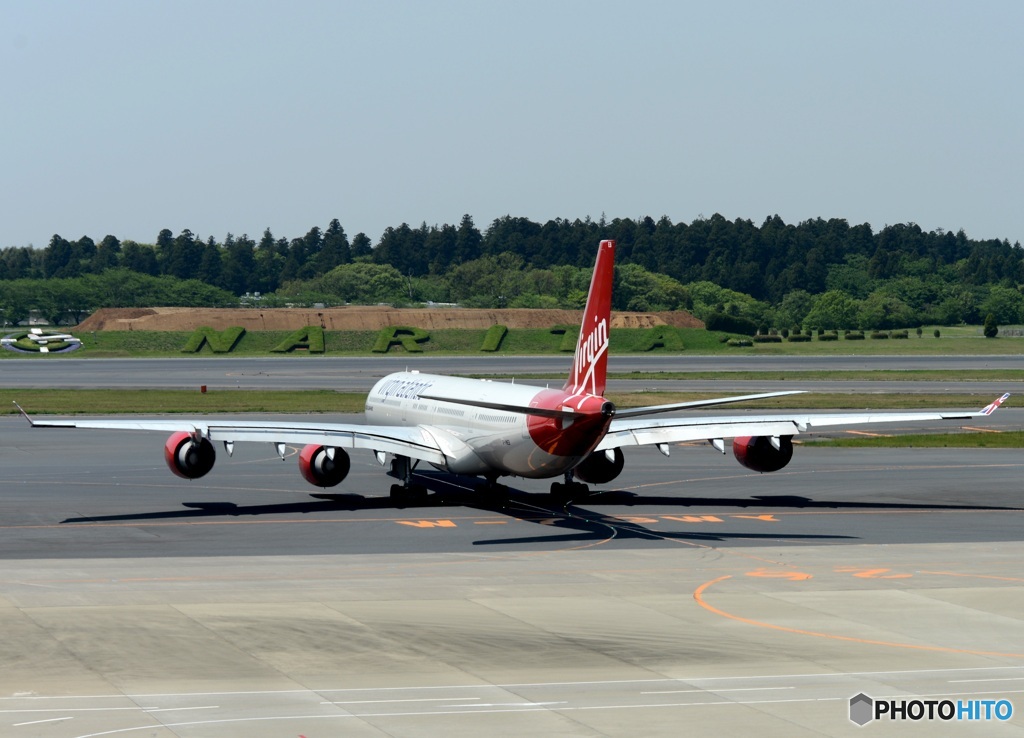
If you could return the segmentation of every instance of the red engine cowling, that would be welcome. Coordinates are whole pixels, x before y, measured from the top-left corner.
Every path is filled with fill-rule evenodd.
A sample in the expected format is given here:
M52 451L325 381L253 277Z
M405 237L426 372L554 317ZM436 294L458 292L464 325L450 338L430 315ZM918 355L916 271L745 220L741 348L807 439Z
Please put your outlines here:
M185 479L197 479L208 473L213 467L216 456L214 448L208 439L200 438L197 442L191 433L181 431L173 434L166 442L164 452L167 465L174 474Z
M299 469L304 479L314 486L323 487L333 487L340 483L347 475L350 469L350 460L348 455L342 448L333 448L329 455L327 448L321 445L306 445L299 454Z
M616 448L612 450L613 459L609 459L605 451L595 452L590 455L574 469L574 476L582 482L596 484L605 484L615 479L622 471L624 464L624 457L621 449Z
M780 470L788 464L792 458L793 453L792 436L780 436L778 450L773 446L770 437L759 436L757 437L738 437L733 440L733 454L740 464L749 469L760 472L772 472Z

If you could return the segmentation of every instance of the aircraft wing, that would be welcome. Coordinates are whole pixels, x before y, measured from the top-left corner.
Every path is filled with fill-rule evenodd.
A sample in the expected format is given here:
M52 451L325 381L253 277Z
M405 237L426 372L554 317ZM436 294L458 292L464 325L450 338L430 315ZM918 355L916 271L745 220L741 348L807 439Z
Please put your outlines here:
M445 457L437 443L431 435L417 426L377 426L357 424L315 423L299 423L283 421L252 421L201 419L68 419L56 420L32 418L22 411L33 427L53 427L139 431L188 432L207 438L212 442L259 442L296 445L316 444L347 449L365 449L402 455L430 463L445 464Z
M820 428L845 426L941 420L967 420L989 415L1010 396L1008 392L983 409L973 412L915 412L911 413L889 412L854 413L805 413L688 418L684 417L652 420L637 418L615 419L611 422L609 430L595 451L608 450L621 447L755 436L790 436Z

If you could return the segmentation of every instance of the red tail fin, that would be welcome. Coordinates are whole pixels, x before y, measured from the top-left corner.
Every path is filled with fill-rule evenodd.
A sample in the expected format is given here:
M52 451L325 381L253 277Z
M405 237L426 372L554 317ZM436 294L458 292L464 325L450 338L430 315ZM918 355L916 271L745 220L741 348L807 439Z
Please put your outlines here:
M567 392L603 395L606 384L606 371L609 337L610 312L614 265L615 241L605 240L600 242L594 270L570 376L563 389Z

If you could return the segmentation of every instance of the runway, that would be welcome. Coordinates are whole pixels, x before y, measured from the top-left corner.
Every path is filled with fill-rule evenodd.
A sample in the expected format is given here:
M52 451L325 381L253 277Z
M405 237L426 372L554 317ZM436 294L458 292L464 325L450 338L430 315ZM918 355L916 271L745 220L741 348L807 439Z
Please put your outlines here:
M163 466L161 434L30 430L20 418L0 418L0 630L0 735L69 738L106 735L170 737L546 735L574 736L847 735L859 730L847 717L851 696L1009 700L1017 708L1011 719L974 726L987 734L1019 734L1024 721L1024 575L1024 494L1019 451L798 449L789 468L760 476L704 445L673 448L669 459L643 448L630 453L622 476L590 498L556 505L541 482L517 483L508 499L483 499L437 475L427 479L436 496L428 504L398 509L385 497L390 480L369 453L353 456L353 474L326 500L299 477L294 457L280 461L272 449L242 444L201 481L177 480ZM880 722L867 728L890 735L909 726ZM971 729L931 723L929 730Z
M409 369L425 372L518 376L543 373L560 378L569 370L570 356L475 356L461 357L405 356L341 357L202 358L146 359L88 359L57 357L0 360L0 383L7 388L127 388L196 389L205 384L210 389L328 389L366 392L384 374ZM1020 356L849 356L823 357L685 356L612 355L609 359L609 372L723 372L716 380L612 380L608 387L613 391L629 391L651 387L666 390L755 392L794 389L794 383L784 379L753 382L729 378L730 372L749 371L787 372L812 370L833 371L881 370L942 370L952 372L987 369L1017 370L1024 367ZM960 384L978 392L998 394L1019 387L1021 382L891 381L800 381L799 388L817 391L878 392L946 392ZM532 380L542 386L546 380Z

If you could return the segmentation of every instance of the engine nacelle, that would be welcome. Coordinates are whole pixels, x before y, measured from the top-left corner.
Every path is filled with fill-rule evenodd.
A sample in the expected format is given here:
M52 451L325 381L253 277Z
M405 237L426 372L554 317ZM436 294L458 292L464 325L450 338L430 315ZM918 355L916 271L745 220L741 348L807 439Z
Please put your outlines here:
M596 484L605 484L615 479L622 471L624 464L624 456L620 448L610 450L612 458L608 457L609 452L597 451L590 455L574 469L574 476L582 482Z
M167 465L174 474L185 479L196 479L202 477L212 469L216 456L214 448L209 439L201 438L196 442L192 433L181 431L173 434L166 442L164 452Z
M779 449L774 448L771 438L763 436L755 437L738 437L733 440L733 454L740 464L749 469L760 472L772 472L780 470L788 464L792 458L793 453L792 436L779 436Z
M299 469L304 479L314 486L323 487L333 487L340 483L347 475L350 469L350 460L348 454L341 448L332 448L329 453L328 448L321 445L306 445L299 454Z

